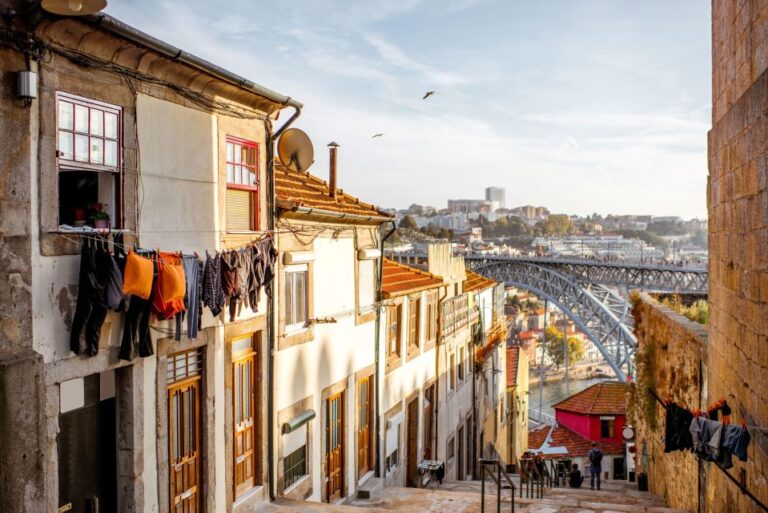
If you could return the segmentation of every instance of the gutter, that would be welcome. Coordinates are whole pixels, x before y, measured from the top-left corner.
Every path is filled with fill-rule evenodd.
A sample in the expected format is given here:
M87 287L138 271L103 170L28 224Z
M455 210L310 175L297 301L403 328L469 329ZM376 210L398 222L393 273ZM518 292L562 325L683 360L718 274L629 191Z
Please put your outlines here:
M346 220L362 222L389 223L394 223L393 217L385 216L369 216L357 214L343 213L336 212L324 209L305 207L297 205L294 205L284 209L307 215L312 215L335 218L341 220ZM393 227L392 231L382 240L382 242L394 232L395 228ZM280 202L284 203L288 202Z
M386 241L396 230L395 221L390 219L391 227L390 231L380 240L380 247L381 255L378 261L378 301L379 305L376 311L375 340L375 370L376 378L374 382L375 390L375 403L374 407L376 412L375 419L376 444L375 445L376 456L375 477L382 477L381 438L382 433L381 428L380 395L380 382L382 378L380 371L380 352L381 312L382 308L381 303L384 298L382 293L384 246Z
M268 344L267 367L267 414L268 460L268 492L270 501L274 501L277 495L276 454L275 433L276 429L275 402L275 375L274 371L276 346L275 339L275 312L278 294L274 293L274 278L271 284L273 291L267 314L267 324L266 328ZM277 214L277 208L275 192L274 153L274 142L278 136L294 122L301 114L301 104L297 105L294 113L280 129L270 135L267 145L267 182L268 186L267 195L267 228L274 233L275 221ZM269 135L269 121L265 121L266 131ZM277 237L273 234L273 239L276 246L278 241Z
M293 117L275 134L276 138L285 128L297 118L302 108L303 104L292 98L278 93L198 57L182 50L137 29L107 14L100 13L82 17L88 22L115 34L127 40L155 51L171 60L185 64L248 91L256 94L285 107L292 107L297 110Z

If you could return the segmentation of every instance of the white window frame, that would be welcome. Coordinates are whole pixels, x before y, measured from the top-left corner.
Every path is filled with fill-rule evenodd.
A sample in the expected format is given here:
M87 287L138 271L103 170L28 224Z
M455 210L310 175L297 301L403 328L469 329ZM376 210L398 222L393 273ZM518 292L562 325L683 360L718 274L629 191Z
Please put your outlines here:
M309 268L308 264L300 264L296 265L289 265L284 268L284 278L285 282L284 287L287 294L288 284L288 274L305 273L305 298L304 296L306 319L303 321L288 324L288 311L285 309L285 331L291 333L297 332L308 328L309 314ZM295 307L296 303L295 298L290 304ZM286 303L283 308L287 309L288 305Z

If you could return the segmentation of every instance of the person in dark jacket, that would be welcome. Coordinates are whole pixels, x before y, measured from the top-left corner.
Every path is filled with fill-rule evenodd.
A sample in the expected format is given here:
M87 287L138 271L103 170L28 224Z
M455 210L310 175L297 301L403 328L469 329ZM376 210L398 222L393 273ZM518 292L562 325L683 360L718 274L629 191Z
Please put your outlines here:
M597 486L597 490L600 490L601 486L600 475L602 471L601 462L602 462L603 454L602 450L597 447L597 442L592 442L592 447L588 454L588 459L590 463L590 483L591 489L595 489L595 479Z
M569 476L569 486L572 488L580 488L584 480L580 470L579 471L578 464L574 463L570 471Z

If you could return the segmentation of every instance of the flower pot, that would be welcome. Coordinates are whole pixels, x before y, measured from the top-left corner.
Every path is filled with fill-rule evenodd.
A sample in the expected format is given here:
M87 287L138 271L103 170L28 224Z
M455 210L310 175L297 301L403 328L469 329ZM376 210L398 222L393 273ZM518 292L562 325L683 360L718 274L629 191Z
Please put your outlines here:
M95 221L94 219L94 224L95 228L100 229L105 229L109 227L109 220L107 219L96 219Z

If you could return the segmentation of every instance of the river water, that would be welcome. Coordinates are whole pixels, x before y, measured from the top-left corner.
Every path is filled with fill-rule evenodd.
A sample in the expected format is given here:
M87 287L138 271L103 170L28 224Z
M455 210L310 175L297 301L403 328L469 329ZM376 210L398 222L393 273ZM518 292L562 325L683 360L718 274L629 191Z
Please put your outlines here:
M561 401L567 397L565 378L561 380L548 382L544 383L541 395L542 401L542 413L547 415L554 416L555 412L551 406ZM569 384L569 388L570 396L596 383L609 380L611 378L595 378L575 380L571 378ZM529 406L531 410L538 411L540 402L540 387L539 383L531 383L529 390Z

